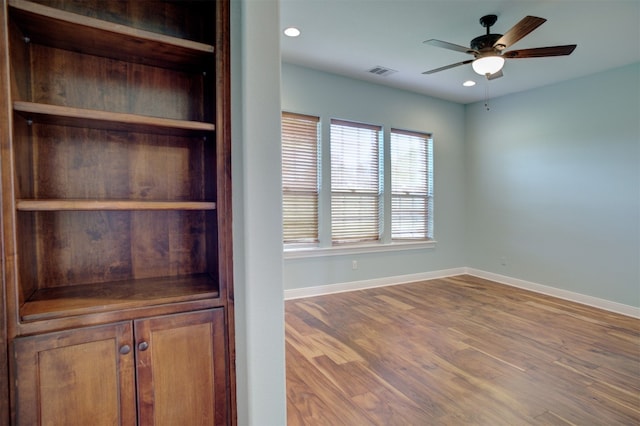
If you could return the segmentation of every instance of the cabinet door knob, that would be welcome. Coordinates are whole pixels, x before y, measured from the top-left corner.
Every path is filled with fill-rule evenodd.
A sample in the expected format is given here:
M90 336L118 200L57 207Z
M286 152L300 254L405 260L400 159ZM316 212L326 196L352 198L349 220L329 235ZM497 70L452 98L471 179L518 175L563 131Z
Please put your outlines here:
M122 345L119 350L120 354L124 355L128 354L131 350L131 347L128 345Z
M149 346L147 342L145 341L143 341L138 344L138 348L140 351L144 351L148 349Z

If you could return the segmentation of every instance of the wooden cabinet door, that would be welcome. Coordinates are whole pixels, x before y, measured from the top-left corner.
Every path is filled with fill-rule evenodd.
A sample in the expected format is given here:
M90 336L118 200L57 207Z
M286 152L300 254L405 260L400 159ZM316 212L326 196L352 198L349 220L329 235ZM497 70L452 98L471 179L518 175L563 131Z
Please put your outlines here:
M228 402L224 326L225 328L224 312L222 308L203 311L163 316L134 321L134 331L137 348L136 361L139 424L160 426L191 425L221 425L228 424Z
M91 327L14 339L16 394L14 412L16 425L136 425L134 363L132 328L130 321L102 326Z

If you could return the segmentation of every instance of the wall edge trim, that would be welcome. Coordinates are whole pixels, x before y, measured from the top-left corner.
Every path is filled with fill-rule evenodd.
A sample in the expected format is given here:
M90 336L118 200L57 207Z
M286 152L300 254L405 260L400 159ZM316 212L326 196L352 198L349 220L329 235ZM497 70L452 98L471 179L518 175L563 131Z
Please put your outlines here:
M464 274L466 273L466 268L453 268L441 270L403 275L364 280L355 281L309 287L284 290L284 299L288 300L318 296L359 290L371 288L405 284L413 282L447 277Z
M469 267L459 267L434 271L403 275L317 286L284 290L284 300L289 300L361 290L371 288L399 285L420 281L442 278L466 274L496 282L497 283L514 287L593 307L618 314L640 319L640 308L591 296L565 290L545 285Z
M631 317L640 319L640 307L636 307L587 295L532 282L503 275L467 267L466 273L473 276L490 280L502 284L526 290L593 307L615 313Z

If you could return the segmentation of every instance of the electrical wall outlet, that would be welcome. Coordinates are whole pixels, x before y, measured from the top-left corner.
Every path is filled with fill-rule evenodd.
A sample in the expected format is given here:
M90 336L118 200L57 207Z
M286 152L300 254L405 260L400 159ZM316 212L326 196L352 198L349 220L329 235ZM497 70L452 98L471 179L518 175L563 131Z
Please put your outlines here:
M358 264L357 260L352 260L352 270L357 270L358 268Z

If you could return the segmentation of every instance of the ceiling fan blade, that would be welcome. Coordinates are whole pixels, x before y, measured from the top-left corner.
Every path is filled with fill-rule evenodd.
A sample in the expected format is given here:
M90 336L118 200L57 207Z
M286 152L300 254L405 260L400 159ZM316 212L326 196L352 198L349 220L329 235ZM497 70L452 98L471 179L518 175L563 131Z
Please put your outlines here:
M544 23L547 19L531 16L526 16L497 40L493 46L500 50L507 48L523 38Z
M512 59L524 58L545 57L569 55L573 52L577 45L573 44L574 45L569 45L546 47L535 48L516 50L505 52L501 56Z
M471 60L468 60L457 63L452 64L438 68L423 72L422 74L431 74L445 70L459 66L473 62L473 59L469 59Z
M503 77L503 73L502 70L500 70L496 72L496 73L488 75L487 78L487 80L493 80L498 78Z
M468 47L463 46L435 39L430 39L423 42L424 44L428 44L434 46L443 48L469 54L479 53L478 52Z

